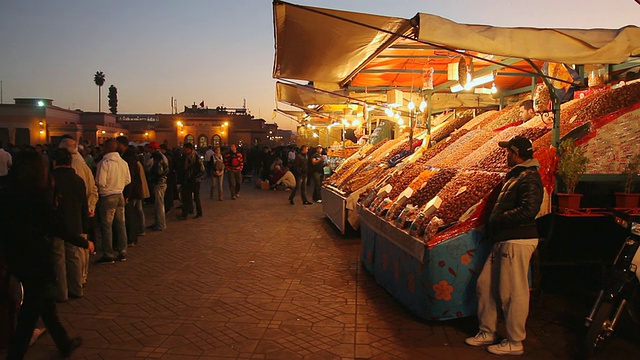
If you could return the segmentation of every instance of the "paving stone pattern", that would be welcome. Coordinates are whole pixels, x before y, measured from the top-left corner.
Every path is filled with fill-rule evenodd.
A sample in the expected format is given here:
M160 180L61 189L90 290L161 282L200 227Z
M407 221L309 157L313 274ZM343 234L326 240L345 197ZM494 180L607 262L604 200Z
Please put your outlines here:
M465 346L462 341L477 330L477 321L473 318L444 322L425 322L411 315L377 284L358 262L359 240L357 236L341 236L324 216L321 205L303 206L298 195L295 206L289 205L286 191L263 191L246 182L238 199L221 201L208 199L208 181L202 186L204 217L196 220L177 221L175 209L168 214L168 229L163 232L147 232L137 247L129 249L127 262L92 266L85 297L58 305L59 313L71 335L82 335L86 343L74 354L73 359L446 359L481 359L496 358L483 349ZM562 297L547 295L532 310L524 358L571 358L575 353L579 325L586 303L572 313L575 306ZM639 358L640 350L632 333L611 341L603 358ZM29 351L27 359L55 359L57 354L49 336L45 334ZM147 207L148 220L153 209Z

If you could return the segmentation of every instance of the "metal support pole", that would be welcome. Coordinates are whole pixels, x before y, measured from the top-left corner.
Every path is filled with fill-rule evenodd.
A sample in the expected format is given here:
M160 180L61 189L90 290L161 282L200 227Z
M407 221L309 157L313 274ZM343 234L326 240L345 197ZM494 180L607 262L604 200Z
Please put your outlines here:
M409 150L411 154L413 151L413 126L414 120L413 122L414 114L415 114L414 110L410 110L409 115L409 125L410 129L409 134Z
M426 118L427 134L431 136L431 125L432 109L432 105L431 101L432 97L432 93L428 91L427 98L427 113Z

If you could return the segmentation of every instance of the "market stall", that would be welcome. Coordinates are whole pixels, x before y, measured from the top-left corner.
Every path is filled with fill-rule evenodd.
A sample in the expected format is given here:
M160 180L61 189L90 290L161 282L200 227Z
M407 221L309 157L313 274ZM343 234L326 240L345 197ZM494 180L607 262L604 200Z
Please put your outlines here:
M604 155L618 136L625 145L637 141L635 104L640 103L634 83L621 83L609 89L603 88L561 105L570 95L569 88L582 83L581 72L562 64L618 64L640 54L640 29L632 26L617 30L585 30L510 28L458 24L432 15L418 14L409 24L402 19L307 7L274 2L274 16L276 27L276 63L274 77L314 80L326 88L337 88L355 93L387 92L386 106L408 106L410 130L417 121L425 125L430 142L420 151L385 169L365 156L352 156L339 167L328 185L342 196L346 207L348 196L358 195L362 240L361 261L381 285L412 311L423 318L442 320L475 314L474 284L489 247L483 240L484 220L506 171L506 152L496 144L519 134L534 141L535 156L542 165L540 171L545 188L545 201L540 215L551 212L555 184L556 146L563 137L577 138L586 151L602 160L594 168L617 168ZM444 92L441 104L457 103L460 108L478 109L487 97L499 97L500 108L480 113L475 111L468 119L456 118L432 128L433 114L442 109L430 101ZM525 123L519 122L518 105L525 97L534 100L538 115ZM330 46L331 57L321 55L328 49L311 49L304 44L321 38ZM336 28L348 30L329 33L316 31L327 17ZM621 148L619 165L625 163L632 154L631 145ZM421 116L415 118L413 107L422 100L429 105ZM616 121L624 125L625 134L619 134L621 126L609 125ZM305 33L304 40L295 36L293 30ZM343 33L359 34L345 39ZM402 92L401 99L389 89ZM607 101L622 96L624 101ZM640 65L631 59L631 67Z

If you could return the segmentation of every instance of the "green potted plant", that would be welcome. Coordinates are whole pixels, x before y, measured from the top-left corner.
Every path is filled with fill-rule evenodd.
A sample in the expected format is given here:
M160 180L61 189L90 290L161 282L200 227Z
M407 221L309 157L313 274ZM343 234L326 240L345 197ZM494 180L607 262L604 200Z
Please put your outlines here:
M637 208L640 196L640 193L633 193L633 186L634 180L638 175L640 171L640 153L631 158L625 168L623 173L625 176L624 193L618 193L620 192L615 193L616 199L616 207L621 208Z
M574 139L566 139L559 145L559 152L558 175L562 180L565 186L566 193L558 193L558 206L561 208L567 208L576 210L580 208L580 201L583 194L575 194L575 189L582 174L585 173L587 164L589 160L584 154L582 150L576 145Z

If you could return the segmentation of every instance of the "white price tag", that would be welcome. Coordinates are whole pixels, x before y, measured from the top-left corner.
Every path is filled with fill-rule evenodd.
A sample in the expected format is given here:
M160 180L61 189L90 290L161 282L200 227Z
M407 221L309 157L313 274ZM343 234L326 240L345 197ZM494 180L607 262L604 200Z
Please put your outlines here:
M380 189L377 194L379 197L382 193L386 193L387 194L391 192L392 188L393 188L391 184L387 184L387 185Z
M461 194L467 190L467 188L468 187L465 186L461 187L458 191L455 196L457 197L457 196Z
M404 198L408 198L407 199L411 197L413 193L413 189L409 187L408 187L400 194L399 198L406 197Z

